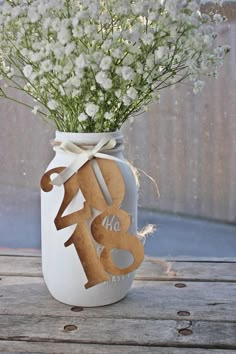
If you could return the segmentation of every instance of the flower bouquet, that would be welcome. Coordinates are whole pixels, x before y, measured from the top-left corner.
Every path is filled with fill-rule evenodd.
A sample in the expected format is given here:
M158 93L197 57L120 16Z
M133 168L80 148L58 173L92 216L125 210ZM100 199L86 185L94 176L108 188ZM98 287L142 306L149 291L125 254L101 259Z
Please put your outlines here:
M195 94L204 86L202 75L215 76L229 50L228 46L216 45L217 25L225 20L220 14L201 14L200 0L103 0L0 0L0 97L23 104L56 128L56 136L52 146L57 153L41 179L42 195L42 260L44 277L49 290L57 300L73 305L94 306L109 304L119 300L125 296L133 281L135 271L141 264L144 254L143 245L137 236L137 190L133 173L123 154L123 137L120 129L125 121L132 119L143 111L148 104L160 99L161 90L167 87L175 86L185 80L191 80ZM12 89L22 91L32 98L32 106L27 102L17 101L12 94Z

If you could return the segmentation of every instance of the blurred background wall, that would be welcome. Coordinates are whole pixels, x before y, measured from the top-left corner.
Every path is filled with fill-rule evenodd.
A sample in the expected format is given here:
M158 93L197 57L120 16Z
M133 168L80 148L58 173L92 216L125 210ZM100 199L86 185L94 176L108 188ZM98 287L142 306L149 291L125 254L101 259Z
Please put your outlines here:
M148 112L136 118L132 124L126 124L124 130L126 145L126 154L130 161L150 175L157 181L162 196L158 199L156 194L154 185L145 177L141 175L140 205L145 208L235 223L236 219L236 62L236 5L229 3L224 6L225 13L230 16L230 26L223 24L220 29L220 42L230 45L232 49L226 60L217 80L213 79L207 81L204 90L196 96L192 92L192 88L187 84L183 84L176 89L163 91L160 103L151 106ZM9 188L22 187L30 191L39 191L40 178L53 155L50 141L54 134L54 129L41 121L29 111L15 104L1 100L0 105L0 184Z

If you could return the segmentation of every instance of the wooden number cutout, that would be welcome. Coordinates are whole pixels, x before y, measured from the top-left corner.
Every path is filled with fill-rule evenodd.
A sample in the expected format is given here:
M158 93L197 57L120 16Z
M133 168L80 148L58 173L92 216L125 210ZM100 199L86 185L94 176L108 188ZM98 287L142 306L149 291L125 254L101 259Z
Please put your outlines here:
M73 244L74 244L84 270L87 277L88 281L85 285L85 289L110 279L110 277L105 272L94 247L85 222L91 217L91 210L86 200L83 209L62 217L63 213L79 190L78 176L78 172L69 179L69 180L64 183L64 189L65 191L63 200L59 210L54 221L58 231L71 225L77 224L76 228L69 240L65 244L65 248ZM63 167L59 167L46 172L41 181L41 187L46 193L53 189L51 182L50 176L55 173L61 173L64 169Z
M54 221L57 229L59 230L75 224L77 225L75 230L64 246L67 247L74 244L84 270L88 281L85 285L86 289L110 279L110 275L122 275L133 271L139 267L144 257L144 249L142 244L137 237L128 233L131 221L129 214L120 208L125 195L125 186L123 178L118 166L114 161L103 159L94 159L99 167L109 192L113 203L109 206L98 182L91 163L88 162L68 180L64 184L64 198ZM120 249L129 251L133 257L133 263L125 268L120 268L115 265L112 259L112 249ZM71 202L80 189L85 199L84 208L65 216L62 216L64 212ZM50 176L55 173L61 173L65 167L59 167L46 172L41 181L41 187L46 193L53 189ZM109 216L116 216L120 222L120 231L115 231L107 230L104 224L104 219ZM91 227L91 231L88 229L86 221L90 219L92 207L102 212L93 220ZM100 258L97 254L91 238L103 246Z

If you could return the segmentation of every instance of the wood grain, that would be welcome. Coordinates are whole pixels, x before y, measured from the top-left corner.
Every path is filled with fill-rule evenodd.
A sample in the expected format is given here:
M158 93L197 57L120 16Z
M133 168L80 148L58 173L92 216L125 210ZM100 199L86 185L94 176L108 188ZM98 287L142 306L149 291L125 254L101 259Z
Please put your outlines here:
M236 263L229 263L207 262L178 262L164 261L156 259L150 259L145 261L137 272L136 279L143 280L168 280L173 279L177 280L206 281L222 281L232 282L236 281Z
M146 258L142 265L136 273L136 280L172 280L185 281L189 280L196 281L211 281L232 282L236 281L236 263L228 262L195 262L188 261L184 262L178 261L175 262L149 258ZM41 263L41 257L30 257L0 256L0 275L34 276L42 276Z
M120 319L102 318L96 318L58 317L20 316L14 316L2 315L0 318L0 326L1 330L0 335L0 340L48 341L99 344L164 346L168 343L169 347L173 346L186 347L193 346L198 347L220 349L236 349L236 323L182 320L178 321L170 320ZM64 328L69 325L76 326L76 330L67 333ZM186 329L191 330L192 335L182 335L181 331Z
M33 354L40 353L51 353L62 354L66 353L81 354L139 354L235 354L236 350L227 350L219 349L221 350L186 348L179 348L173 347L169 348L161 347L141 346L111 345L84 344L72 343L61 343L39 342L11 341L0 341L0 352L17 353L29 353Z
M0 246L0 256L4 255L7 256L21 256L28 257L26 256L36 257L40 257L41 255L41 250L39 249L34 249L26 248L28 249L16 248L18 249L12 248L1 248Z
M170 281L151 281L147 282L141 281L135 282L125 299L111 306L92 308L85 308L78 312L71 311L72 307L55 301L50 295L46 287L42 278L36 277L2 277L0 284L0 315L44 316L90 318L106 318L163 319L173 319L177 320L181 319L196 320L223 321L233 322L236 321L236 283L232 283L212 282L208 283L194 282L185 282L186 288L176 288L176 282Z
M10 256L0 256L0 274L3 275L17 275L38 276L42 276L41 263L41 257L32 257Z
M165 262L155 259L146 259L143 266L126 298L111 306L92 308L74 308L56 301L50 295L44 283L40 268L40 257L0 256L0 352L7 353L112 353L134 353L183 354L231 354L236 353L236 282L235 271L236 263L206 262Z

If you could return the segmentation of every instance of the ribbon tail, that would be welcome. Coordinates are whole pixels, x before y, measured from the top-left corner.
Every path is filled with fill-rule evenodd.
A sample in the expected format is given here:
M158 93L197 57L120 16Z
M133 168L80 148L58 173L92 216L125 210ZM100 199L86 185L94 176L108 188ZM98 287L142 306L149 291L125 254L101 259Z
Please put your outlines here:
M63 184L83 166L89 159L88 160L88 156L86 153L82 153L67 167L58 175L53 179L52 178L51 184L55 185L56 186L60 186Z

